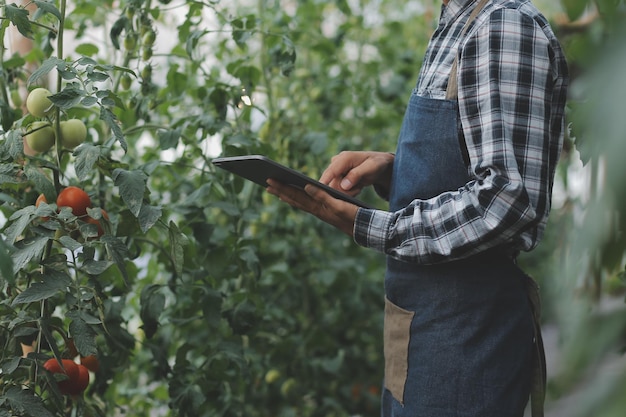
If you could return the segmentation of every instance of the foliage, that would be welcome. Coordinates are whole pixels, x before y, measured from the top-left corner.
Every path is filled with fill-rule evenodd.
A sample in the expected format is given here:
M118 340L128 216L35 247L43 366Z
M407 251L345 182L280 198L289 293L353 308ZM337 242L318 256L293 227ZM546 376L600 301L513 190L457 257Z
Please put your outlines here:
M5 218L0 239L0 415L250 416L340 416L376 414L382 374L382 294L384 258L355 246L338 232L273 200L260 188L212 167L213 156L262 153L316 177L332 155L344 149L367 148L392 151L404 108L441 3L436 0L407 4L402 0L364 1L178 1L156 0L36 1L26 6L0 2L0 39L2 50L0 79L0 212ZM592 167L605 160L609 180L591 202L603 210L624 214L620 164L606 156L620 155L624 130L611 122L619 119L618 89L596 88L595 79L604 80L620 72L592 76L590 58L601 57L605 39L619 36L622 13L615 8L581 29L563 25L562 35L581 92L571 103L572 142ZM562 238L574 220L573 206L584 209L585 201L570 201L554 214L554 234L537 253L522 260L533 269L547 271L548 260L570 260L551 275L560 277L599 268L604 276L619 270L623 236L586 219L582 222L583 240ZM56 130L56 147L37 155L23 148L23 134L36 119L23 106L27 92L42 85L53 91L54 112L46 117ZM85 394L74 398L61 395L42 365L48 358L72 358L96 354L100 363ZM91 197L90 222L56 206L56 196L69 184L83 188ZM61 120L80 118L88 127L88 140L73 150L64 149L58 140ZM595 356L613 347L623 323L619 315L608 321L602 345L572 352L572 357L593 364ZM606 322L579 312L569 334L581 334ZM616 100L608 113L603 106L583 107L587 91L599 91ZM583 12L588 1L570 0L562 3L573 21ZM18 31L32 40L26 52L13 51L9 42ZM588 138L598 125L605 131L605 143ZM370 190L361 198L384 208L384 204ZM565 167L576 160L575 152L566 152ZM616 7L624 2L603 1L601 7ZM554 315L567 314L556 301ZM48 203L34 204L41 193ZM612 398L607 390L596 398Z
M1 316L2 409L26 415L66 415L110 415L117 410L135 415L347 415L375 411L382 371L380 347L383 258L358 249L335 231L269 199L262 190L211 167L212 156L260 152L316 176L333 152L357 146L391 149L406 95L411 89L432 20L432 5L413 16L423 29L419 37L397 37L407 16L368 21L372 11L345 2L286 4L278 1L232 7L217 1L177 3L135 0L94 2L81 0L73 3L38 1L31 8L3 3L2 42L8 42L7 31L15 28L34 41L27 53L3 56L1 169L4 224ZM50 152L34 155L22 148L22 135L35 118L20 107L28 90L44 85L53 92L54 113L48 117L58 135L60 121L77 117L88 126L88 140L71 152L58 143ZM78 356L97 354L100 364L85 395L75 398L62 397L41 365L48 358ZM57 194L69 184L85 189L93 203L87 214L103 225L104 233L55 203ZM381 17L395 10L391 1L380 10ZM20 344L37 346L34 352L21 354ZM41 193L49 203L34 206ZM382 204L371 194L364 196L374 204Z
M560 324L563 349L561 371L551 380L550 391L553 401L578 389L575 416L620 417L626 405L623 394L626 384L623 362L623 354L626 348L626 317L624 304L609 303L617 296L623 297L626 288L625 269L626 237L623 232L626 211L625 176L622 156L626 150L624 117L621 104L626 93L626 83L622 74L626 56L625 41L626 6L623 1L608 1L564 0L562 5L572 21L562 25L560 36L567 52L572 74L569 105L570 136L588 173L588 187L581 199L569 198L564 205L562 213L567 213L569 226L564 227L561 243L554 248L555 255L550 272L554 279L550 294L555 305L556 319ZM603 367L611 367L616 373L602 371Z

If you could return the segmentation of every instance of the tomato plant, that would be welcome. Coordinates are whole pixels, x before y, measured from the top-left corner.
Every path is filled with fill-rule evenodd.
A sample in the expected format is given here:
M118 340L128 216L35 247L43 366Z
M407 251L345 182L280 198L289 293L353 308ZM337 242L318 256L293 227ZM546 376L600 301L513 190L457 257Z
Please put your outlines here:
M393 151L400 121L441 2L423 2L413 11L401 0L373 2L206 2L58 0L0 4L3 18L0 94L0 182L0 340L2 376L0 414L45 416L130 414L202 417L220 415L325 417L375 414L382 377L382 307L384 256L360 249L340 234L264 194L262 189L212 167L213 156L261 153L317 177L332 155L344 149L366 148ZM50 388L52 380L39 364L50 357L75 360L87 367L94 356L99 364L84 394L71 399ZM57 137L57 145L35 155L28 150L27 129L35 122L47 123ZM29 91L47 88L46 101L31 112L26 104ZM540 269L555 254L554 243L539 256L520 260ZM361 198L384 209L385 204L369 190ZM9 40L21 34L30 47L17 50ZM581 39L574 35L572 51L581 54ZM76 129L64 134L70 121Z

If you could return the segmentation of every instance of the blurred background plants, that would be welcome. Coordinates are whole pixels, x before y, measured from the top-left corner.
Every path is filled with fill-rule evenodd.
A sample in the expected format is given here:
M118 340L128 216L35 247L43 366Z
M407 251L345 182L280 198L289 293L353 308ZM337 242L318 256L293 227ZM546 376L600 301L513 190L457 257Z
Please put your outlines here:
M213 156L262 153L317 177L334 154L345 149L393 150L407 96L414 85L428 37L434 29L441 2L433 0L237 1L118 0L38 1L15 4L1 2L0 41L3 45L0 108L3 134L0 140L0 347L0 415L265 416L324 416L377 415L382 373L382 302L384 259L349 242L342 234L266 196L262 189L211 167ZM535 1L550 18L566 50L573 76L568 115L568 135L555 190L554 209L545 243L519 261L544 286L545 324L558 331L558 366L551 375L548 406L555 417L565 400L574 395L570 416L622 417L624 406L624 271L625 172L621 160L626 142L622 100L626 95L624 1ZM22 145L27 126L42 119L29 114L24 105L29 90L48 87L55 107L44 119L59 132L61 120L80 119L89 128L85 143L68 150L58 142L49 151L36 154ZM48 357L83 359L94 354L99 364L86 391L77 397L62 396L41 366ZM93 224L56 205L56 196L69 184L85 189L91 200ZM380 208L386 207L370 190L361 197ZM35 205L41 193L49 204Z

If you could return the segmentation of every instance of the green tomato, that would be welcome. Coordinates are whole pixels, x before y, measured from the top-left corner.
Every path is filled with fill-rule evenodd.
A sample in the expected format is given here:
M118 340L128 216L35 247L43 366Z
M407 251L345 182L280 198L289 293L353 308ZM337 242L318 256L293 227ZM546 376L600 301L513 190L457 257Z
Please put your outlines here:
M153 56L153 51L151 47L147 46L142 48L142 60L147 61Z
M295 379L293 378L289 378L283 382L280 388L280 390L281 394L285 397L289 397L293 395L297 384Z
M55 143L55 137L53 128L47 121L35 121L28 127L27 132L24 137L25 137L27 144L32 150L39 153L48 151Z
M123 43L125 50L131 52L135 50L137 45L137 35L133 33L128 33L124 39Z
M44 117L49 114L53 108L53 104L48 97L51 95L50 91L45 88L39 88L34 89L30 92L27 98L26 102L26 106L30 114L36 117L40 118Z
M271 384L277 381L281 376L281 372L275 369L270 369L266 374L264 380L265 378L266 383Z
M69 119L71 120L61 121L60 124L61 142L64 147L69 149L73 149L84 142L87 136L87 129L85 125L81 120L77 119Z
M153 46L155 42L156 38L156 32L150 28L143 34L142 38L142 42L144 46Z
M121 87L125 90L126 90L130 89L133 81L130 75L126 74L123 74L121 77L120 81Z

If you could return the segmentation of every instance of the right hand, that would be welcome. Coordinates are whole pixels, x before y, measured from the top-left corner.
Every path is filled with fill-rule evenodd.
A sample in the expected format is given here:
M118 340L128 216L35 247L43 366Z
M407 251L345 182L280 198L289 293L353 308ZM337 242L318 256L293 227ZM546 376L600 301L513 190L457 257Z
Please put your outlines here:
M333 157L330 164L323 173L320 178L320 182L355 197L365 187L371 185L376 185L385 189L389 190L394 159L394 154L383 152L359 151L344 151Z

